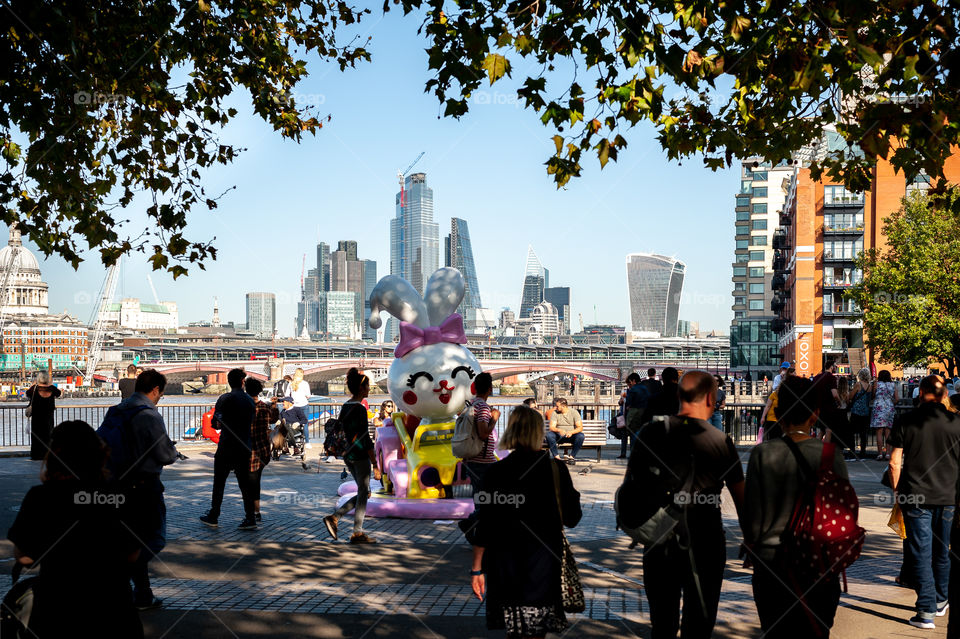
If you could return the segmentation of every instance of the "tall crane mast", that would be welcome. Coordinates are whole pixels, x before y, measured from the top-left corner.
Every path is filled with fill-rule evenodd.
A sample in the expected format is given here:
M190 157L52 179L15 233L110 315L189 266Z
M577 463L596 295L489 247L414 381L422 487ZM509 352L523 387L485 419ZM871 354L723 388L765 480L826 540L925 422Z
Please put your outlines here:
M21 258L21 248L18 246L12 246L9 258L4 266L4 276L0 288L0 340L2 340L2 331L6 318L7 310L10 305L11 284L19 270Z
M397 175L400 187L401 202L400 203L401 209L405 204L405 177L421 159L425 153L425 151L420 153L414 161L403 171L398 170Z
M120 259L109 268L103 286L100 298L95 309L95 315L91 320L92 333L89 338L89 345L86 372L84 378L86 384L92 386L93 376L102 354L105 333L106 315L109 306L112 302L117 284Z

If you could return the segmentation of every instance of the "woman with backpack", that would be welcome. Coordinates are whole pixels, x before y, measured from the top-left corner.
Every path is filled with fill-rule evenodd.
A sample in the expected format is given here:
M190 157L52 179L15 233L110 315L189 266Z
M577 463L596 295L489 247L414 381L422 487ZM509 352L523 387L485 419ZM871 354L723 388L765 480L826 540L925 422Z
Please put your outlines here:
M850 420L851 442L852 447L854 437L859 438L860 456L861 460L866 458L868 432L870 424L871 378L869 369L863 367L858 373L854 384L847 396L846 400L850 408Z
M339 519L352 509L354 510L354 520L353 533L350 539L350 544L374 544L375 540L367 536L363 531L366 504L370 494L369 484L372 470L374 480L381 480L381 470L376 467L374 444L369 435L367 411L362 402L369 394L370 379L355 368L351 368L347 373L346 383L352 397L343 405L338 419L345 435L346 449L342 457L357 486L357 494L342 505L332 514L324 517L323 522L332 538L337 540Z
M871 423L871 427L876 433L878 454L876 460L889 460L889 453L886 441L890 434L896 414L895 406L900 400L897 385L892 381L890 371L883 370L878 373L877 380L873 385L871 393L873 397Z
M768 639L803 637L828 637L839 601L840 587L838 574L828 571L823 577L797 567L808 564L809 557L798 556L797 547L785 542L790 536L784 534L790 527L797 502L807 496L808 485L806 481L821 465L825 444L809 435L818 418L818 412L804 399L810 396L813 384L810 380L794 376L786 379L778 388L777 412L784 437L766 441L752 450L748 463L745 492L743 526L745 545L754 568L753 587L755 601L764 637ZM832 469L836 476L846 481L847 471L842 455L834 449Z

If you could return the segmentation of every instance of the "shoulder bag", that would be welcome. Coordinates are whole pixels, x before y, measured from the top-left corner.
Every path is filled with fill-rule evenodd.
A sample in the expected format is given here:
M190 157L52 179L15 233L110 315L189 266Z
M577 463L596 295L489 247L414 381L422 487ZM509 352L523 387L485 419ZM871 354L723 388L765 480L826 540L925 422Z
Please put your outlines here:
M551 459L551 466L557 506L560 518L562 546L561 557L561 570L560 581L562 606L565 612L578 613L585 611L585 598L576 562L568 541L563 530L563 519L561 502L559 473L556 461Z

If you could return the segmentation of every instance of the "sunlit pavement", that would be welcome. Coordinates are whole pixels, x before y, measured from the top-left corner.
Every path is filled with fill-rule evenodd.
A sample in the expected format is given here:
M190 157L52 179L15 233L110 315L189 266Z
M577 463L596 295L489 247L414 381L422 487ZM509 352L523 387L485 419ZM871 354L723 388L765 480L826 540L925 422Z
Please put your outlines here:
M182 446L189 459L165 470L169 545L153 565L155 593L165 601L164 609L142 613L148 637L234 636L239 637L488 637L483 607L469 591L470 551L455 523L368 518L365 530L380 543L360 548L346 544L352 523L349 517L341 522L340 541L332 542L320 519L333 510L343 464L318 463L318 446L310 450L310 470L304 473L297 459L284 458L267 466L263 475L262 524L256 532L235 530L243 515L238 488L230 478L218 529L206 527L196 519L208 508L212 477L212 445ZM612 499L625 467L610 447L599 464L582 462L571 468L584 508L583 521L567 534L579 562L587 599L587 611L569 616L571 624L565 636L649 636L646 598L642 594L642 551L628 549L628 540L615 529ZM883 462L851 462L849 471L861 500L861 524L869 531L863 555L848 573L849 593L842 595L833 637L945 637L946 618L939 618L937 631L922 631L905 624L912 612L914 593L893 584L900 565L900 541L886 525L890 508L888 493L879 483ZM740 535L731 501L725 495L724 514L729 556L715 637L759 636L749 572L736 558ZM0 525L8 529L24 491L35 482L40 464L21 458L1 458L0 463ZM5 540L0 551L4 573L11 566L12 548ZM0 586L5 591L10 577L2 576Z

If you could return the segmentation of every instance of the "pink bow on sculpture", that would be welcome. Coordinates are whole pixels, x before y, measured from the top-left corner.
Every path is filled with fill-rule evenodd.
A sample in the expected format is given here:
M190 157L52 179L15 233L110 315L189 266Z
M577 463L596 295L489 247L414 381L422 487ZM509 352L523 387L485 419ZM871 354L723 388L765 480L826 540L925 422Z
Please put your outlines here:
M462 316L454 312L438 327L429 327L422 329L415 325L401 320L399 329L400 339L395 351L395 357L400 358L421 346L442 343L466 344L467 340L464 332Z

